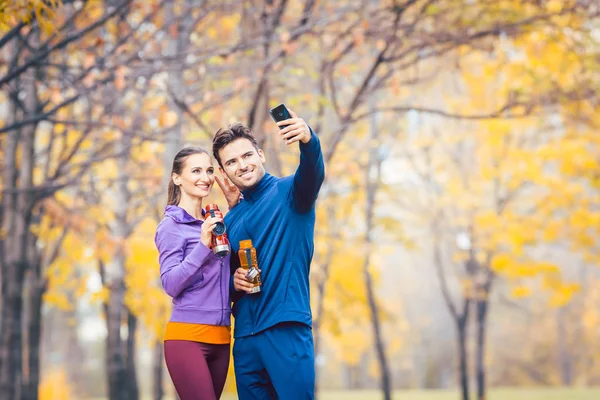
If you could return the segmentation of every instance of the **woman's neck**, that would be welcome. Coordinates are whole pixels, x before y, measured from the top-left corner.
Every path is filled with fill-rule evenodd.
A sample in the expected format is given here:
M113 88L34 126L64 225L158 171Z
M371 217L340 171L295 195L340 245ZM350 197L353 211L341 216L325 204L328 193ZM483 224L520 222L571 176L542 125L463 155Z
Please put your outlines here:
M178 205L180 208L184 209L187 213L193 217L198 220L202 219L202 198L191 198L187 196L182 196L182 197Z

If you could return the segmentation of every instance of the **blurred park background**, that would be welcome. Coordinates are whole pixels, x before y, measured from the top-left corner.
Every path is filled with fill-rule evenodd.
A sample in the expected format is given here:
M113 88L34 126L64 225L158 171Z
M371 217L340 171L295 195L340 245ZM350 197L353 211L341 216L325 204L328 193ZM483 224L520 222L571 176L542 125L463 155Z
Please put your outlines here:
M600 3L593 0L0 0L0 280L0 399L173 399L173 389L163 361L161 338L171 303L161 287L153 233L165 207L168 174L174 154L185 145L209 146L217 128L238 120L252 127L266 153L268 170L275 175L292 174L298 162L298 148L282 146L267 111L282 101L307 121L321 138L327 174L319 199L311 283L319 399L586 399L600 399L600 340ZM230 373L225 395L235 399L235 381ZM210 200L226 205L216 186Z

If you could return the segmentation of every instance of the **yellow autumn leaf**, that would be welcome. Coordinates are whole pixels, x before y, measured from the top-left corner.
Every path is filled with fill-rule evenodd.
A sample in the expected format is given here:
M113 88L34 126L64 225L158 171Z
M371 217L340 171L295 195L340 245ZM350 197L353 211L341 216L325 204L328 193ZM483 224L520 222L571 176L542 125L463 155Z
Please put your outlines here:
M508 254L498 254L493 257L491 262L491 266L492 270L496 272L501 273L511 266L513 262Z
M551 13L556 13L560 11L564 5L564 0L551 0L549 1L548 1L546 6L547 10Z
M57 400L55 399L68 400L73 399L73 387L69 381L67 373L64 368L57 368L55 367L50 370L42 374L39 390L39 399L42 400Z
M72 301L68 297L65 293L54 291L49 291L44 294L43 299L44 303L50 306L55 307L63 311L70 311L74 310L74 305Z
M174 111L170 110L165 110L167 111L162 112L159 117L159 126L162 127L166 127L174 125L178 120L178 116L177 115Z
M522 298L527 297L531 295L531 290L529 287L521 286L517 286L519 287L514 287L511 292L512 296L516 298Z
M103 287L100 291L95 292L91 294L90 298L90 302L92 303L96 303L98 302L103 303L107 302L110 292L108 288L107 287Z
M549 301L550 306L555 307L561 307L566 305L571 299L573 295L579 291L579 285L575 284L568 285L563 285L560 289L553 292Z

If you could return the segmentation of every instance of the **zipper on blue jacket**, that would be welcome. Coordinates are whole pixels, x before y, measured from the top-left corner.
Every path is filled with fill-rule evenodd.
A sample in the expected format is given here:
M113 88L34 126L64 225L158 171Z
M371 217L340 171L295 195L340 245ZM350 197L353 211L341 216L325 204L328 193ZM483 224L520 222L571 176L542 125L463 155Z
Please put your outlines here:
M249 307L251 311L251 316L252 324L251 335L254 335L255 327L256 326L255 313L253 309L253 306L255 306L256 302L254 298L252 298L252 300L249 306ZM250 249L246 249L246 255L248 262L248 267L249 269L254 267L258 268L258 266L256 266L255 267L253 258L252 258ZM258 296L258 294L254 293L253 296Z

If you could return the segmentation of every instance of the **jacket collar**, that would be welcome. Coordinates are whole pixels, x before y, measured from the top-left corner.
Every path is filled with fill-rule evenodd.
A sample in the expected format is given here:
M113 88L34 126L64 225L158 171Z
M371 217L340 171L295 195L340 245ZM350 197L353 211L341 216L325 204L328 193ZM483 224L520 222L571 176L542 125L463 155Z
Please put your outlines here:
M277 179L269 173L265 172L265 174L257 184L253 187L242 191L243 198L246 200L254 200L260 198L267 188Z
M178 223L188 223L201 221L196 219L187 212L182 208L178 206L172 205L167 205L165 209L164 215L170 217ZM205 212L203 208L202 213L204 217Z

